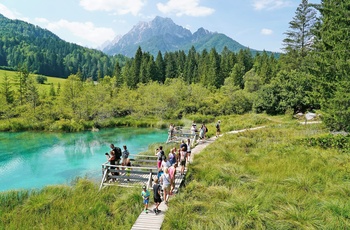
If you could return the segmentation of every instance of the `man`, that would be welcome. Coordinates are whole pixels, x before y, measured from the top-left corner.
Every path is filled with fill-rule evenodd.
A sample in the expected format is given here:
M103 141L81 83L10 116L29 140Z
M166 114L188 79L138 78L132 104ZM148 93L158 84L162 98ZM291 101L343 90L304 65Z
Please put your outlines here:
M120 148L115 146L113 145L115 144L110 144L110 147L112 150L114 152L116 165L120 165L120 163L122 152ZM118 171L116 174L117 175L119 175L119 171L120 170L119 167L116 168Z
M161 171L162 167L161 169L162 164L163 156L165 156L165 154L163 150L163 147L162 146L158 146L160 147L156 149L156 151L155 155L156 155L158 159L157 160L157 165L158 171Z
M158 178L155 178L154 181L155 182L153 186L153 190L154 198L155 208L153 210L156 215L161 211L158 208L161 202L162 202L161 197L161 186L160 186Z
M220 134L220 126L221 122L219 119L216 125L216 136L217 138Z

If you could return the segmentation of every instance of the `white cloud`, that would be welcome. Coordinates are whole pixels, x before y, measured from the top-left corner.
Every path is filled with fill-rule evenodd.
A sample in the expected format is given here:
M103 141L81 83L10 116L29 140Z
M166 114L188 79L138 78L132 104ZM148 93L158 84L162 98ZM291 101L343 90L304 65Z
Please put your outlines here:
M255 10L265 10L263 9L270 10L277 9L286 7L291 6L292 6L293 3L289 0L253 0L253 6Z
M264 28L264 29L261 30L261 34L265 35L269 35L273 34L273 30Z
M215 10L211 8L202 6L199 5L199 0L169 0L166 4L160 3L157 4L157 6L158 10L165 14L170 13L174 13L178 16L186 15L189 16L204 16L211 15Z
M29 19L24 17L21 17L21 14L15 11L11 10L4 5L2 4L0 4L0 14L1 14L6 17L13 20L16 19L18 19L24 21L29 22Z
M80 5L85 9L89 11L100 11L115 12L116 14L123 15L128 14L137 15L145 4L146 0L80 0Z
M45 18L35 18L35 22L42 23L49 23L49 21Z
M17 17L16 18L16 13L15 13L2 4L0 4L0 13L4 16L10 19L16 19Z
M79 22L70 22L66 20L61 19L60 21L55 22L51 22L46 25L46 28L53 32L57 34L63 34L60 32L64 32L67 31L75 36L79 38L80 42L84 40L90 42L88 43L92 43L94 47L96 47L100 45L107 40L113 40L116 35L114 31L112 29L103 27L95 27L94 23L88 22L83 23Z

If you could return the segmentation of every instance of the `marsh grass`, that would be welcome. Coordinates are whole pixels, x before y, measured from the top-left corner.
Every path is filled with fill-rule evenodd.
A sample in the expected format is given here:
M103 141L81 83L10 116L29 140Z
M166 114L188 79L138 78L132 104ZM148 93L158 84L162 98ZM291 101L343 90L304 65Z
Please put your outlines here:
M141 190L137 188L123 188L114 186L105 188L99 192L97 186L91 182L84 179L79 179L74 186L52 186L46 187L40 190L24 191L13 191L5 192L0 194L0 229L130 229L137 218L142 208L142 203L140 193Z
M299 124L294 120L289 120L283 117L274 117L273 120L266 118L250 117L249 120L254 121L256 126L269 124L266 128L258 130L223 136L196 156L194 162L190 165L185 188L170 203L163 227L165 229L346 229L350 228L350 207L349 203L350 187L349 168L350 158L349 154L336 148L325 148L307 145L301 140L326 133L323 124L304 126ZM234 117L223 121L231 127L239 129L245 122L240 122Z

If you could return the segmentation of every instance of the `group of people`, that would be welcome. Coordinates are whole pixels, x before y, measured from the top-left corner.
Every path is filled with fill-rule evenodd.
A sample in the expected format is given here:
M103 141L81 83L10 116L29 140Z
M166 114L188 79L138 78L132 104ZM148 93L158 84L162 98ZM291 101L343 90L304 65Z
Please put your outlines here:
M153 211L157 215L160 211L158 208L162 201L161 196L161 190L163 190L163 199L166 205L168 202L169 196L173 193L175 186L175 179L176 169L179 164L181 168L180 171L181 175L184 175L185 168L186 164L189 160L191 155L191 143L190 139L182 140L178 150L177 147L171 148L167 156L166 155L163 149L163 145L156 149L155 154L157 157L157 164L158 172L157 176L154 180L153 190L155 207ZM148 212L148 207L149 197L145 185L141 194L144 199L144 209L147 214Z
M131 163L129 157L130 154L128 150L126 145L123 145L123 150L113 144L110 144L110 148L111 148L110 152L105 153L106 156L108 161L109 161L110 165L114 165L131 166ZM120 168L118 167L114 167L116 168L112 168L117 170L117 172L112 172L112 175L120 175Z
M158 208L162 200L161 192L163 189L163 199L166 205L168 201L170 194L171 196L175 187L175 179L176 169L180 164L181 168L180 171L181 175L184 175L186 164L190 160L191 154L191 140L188 138L186 141L182 140L178 150L176 147L171 149L167 156L166 155L163 149L163 146L159 146L155 151L155 155L157 156L157 166L158 172L157 176L154 180L154 183L152 188L154 197L155 208L153 210L156 215L161 211ZM110 146L112 150L111 150L110 154L106 153L108 155L108 159L111 165L118 165L122 158L122 165L126 166L130 166L129 152L124 144L123 151L119 148L111 144ZM142 189L141 195L143 199L144 209L145 213L148 213L148 206L150 197L150 193L144 185ZM203 122L199 132L199 139L205 139L208 129ZM221 122L219 119L215 126L216 130L216 138L220 135L221 130L220 129ZM195 135L198 131L195 123L193 121L191 128L191 133ZM173 134L175 130L175 126L171 123L169 131Z
M191 134L197 134L198 131L199 133L199 135L198 135L200 139L206 139L206 134L208 131L208 130L207 126L203 123L202 124L199 130L198 130L195 122L193 120L191 127ZM218 137L219 136L221 131L220 126L221 126L221 122L219 119L215 126L216 130L216 137Z
M191 126L191 130L190 128L191 134L197 134L199 132L198 136L200 140L201 139L205 139L206 137L206 133L208 132L208 128L207 127L203 122L200 128L198 129L200 130L198 130L196 125L194 121Z

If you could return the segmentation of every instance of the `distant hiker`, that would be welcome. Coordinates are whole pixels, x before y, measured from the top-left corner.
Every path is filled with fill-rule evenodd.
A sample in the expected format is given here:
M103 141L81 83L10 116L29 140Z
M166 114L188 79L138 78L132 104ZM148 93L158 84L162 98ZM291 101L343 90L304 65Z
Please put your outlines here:
M171 138L172 140L172 138L174 134L175 128L173 124L170 124L169 129L170 140Z
M184 175L184 172L186 164L186 158L187 152L183 150L181 150L180 153L180 162L181 170L180 168L181 175Z
M216 126L216 136L217 138L220 134L221 130L220 129L221 122L219 119L218 122L217 121L215 128Z
M168 168L165 168L164 171L163 175L160 178L161 183L162 181L162 186L164 194L164 198L165 204L168 204L169 194L170 196L170 191L171 181L169 173Z
M187 155L186 153L187 162L189 162L191 154L191 143L189 137L187 140L187 144L186 142L187 146Z
M128 157L129 157L129 151L127 150L127 146L125 145L123 145L122 158L122 165L125 166L126 166Z
M204 124L203 123L200 129L199 137L200 139L204 139L205 138L206 128Z
M154 181L153 190L154 198L155 208L152 210L156 213L154 214L157 214L161 211L158 208L161 202L162 202L161 197L161 186L160 186L158 178L155 178Z
M191 134L195 135L197 131L197 128L195 122L193 121L191 127L190 131L191 129Z
M143 199L144 209L145 213L148 213L148 208L150 193L146 188L145 184L142 188L144 190L141 193L141 195Z
M206 137L207 132L208 134L208 129L206 125L204 124L203 123L204 129L204 134L203 138L205 139Z
M163 156L165 156L165 154L163 150L163 147L162 146L158 146L160 147L156 149L156 153L154 154L158 157L157 160L157 166L158 170L161 170L161 167Z

